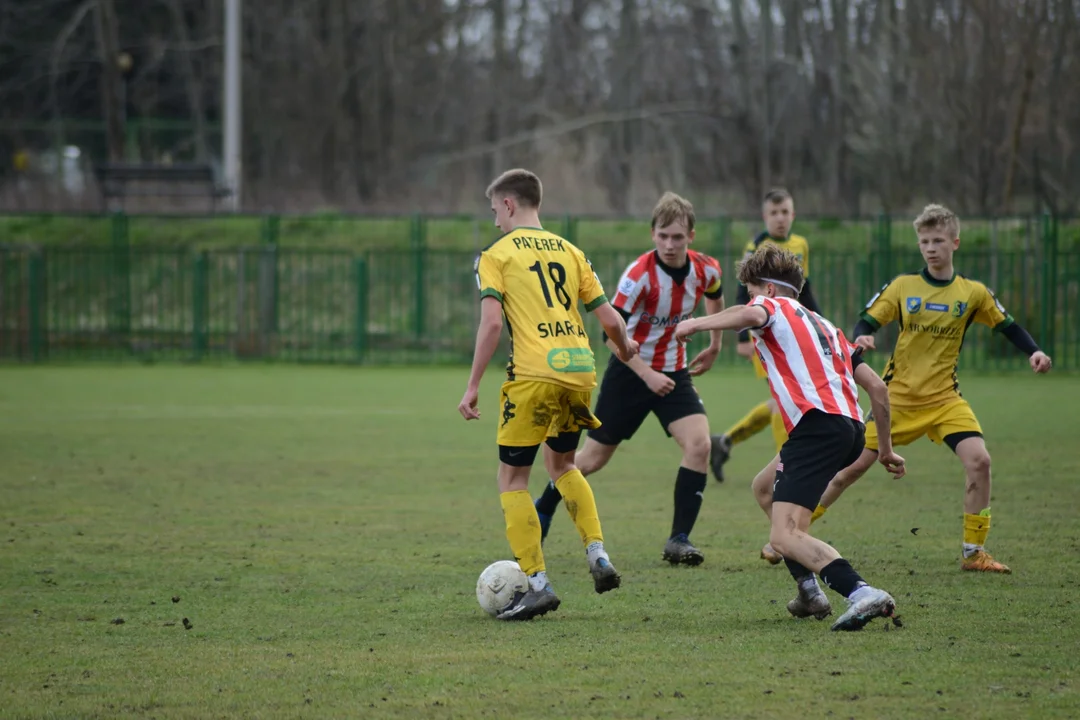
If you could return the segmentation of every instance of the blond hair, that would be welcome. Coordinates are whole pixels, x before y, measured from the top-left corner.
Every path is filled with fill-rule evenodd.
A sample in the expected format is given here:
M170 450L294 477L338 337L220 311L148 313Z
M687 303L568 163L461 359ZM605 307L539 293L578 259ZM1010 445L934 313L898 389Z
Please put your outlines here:
M681 221L686 225L687 231L693 231L695 224L695 214L692 203L682 197L672 192L665 192L654 208L651 223L652 228L668 226L676 222Z
M802 263L796 256L772 243L763 243L751 256L739 264L737 275L738 282L744 285L762 285L770 281L780 281L796 288L796 294L801 293L804 282Z
M542 184L538 176L533 172L520 168L506 171L496 178L488 187L485 194L489 200L497 195L511 195L522 205L538 209L542 201Z
M959 237L960 231L960 222L956 214L945 206L938 204L931 204L926 206L913 223L916 232L940 229L948 233L950 240Z

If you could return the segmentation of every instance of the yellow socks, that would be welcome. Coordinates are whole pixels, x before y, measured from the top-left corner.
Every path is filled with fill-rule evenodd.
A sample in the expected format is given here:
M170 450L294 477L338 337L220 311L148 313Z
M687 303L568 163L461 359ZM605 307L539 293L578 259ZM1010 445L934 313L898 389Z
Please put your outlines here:
M812 515L810 520L811 524L817 520L824 515L828 508L819 504L818 504Z
M733 445L743 442L764 429L769 425L772 414L767 402L759 404L755 407L724 434L728 437Z
M789 437L785 427L782 415L778 412L771 414L771 422L772 432L776 447L778 453Z
M963 536L964 554L965 558L982 549L986 541L990 528L990 508L986 508L978 514L964 514L964 531Z
M541 545L541 532L538 517L530 494L526 491L514 491L499 494L505 520L507 536L511 549L523 571L529 576L546 570Z
M586 547L595 542L603 542L600 522L594 496L590 486L580 471L575 468L560 477L555 481L556 488L563 497L565 505ZM539 544L539 528L537 528L537 541Z

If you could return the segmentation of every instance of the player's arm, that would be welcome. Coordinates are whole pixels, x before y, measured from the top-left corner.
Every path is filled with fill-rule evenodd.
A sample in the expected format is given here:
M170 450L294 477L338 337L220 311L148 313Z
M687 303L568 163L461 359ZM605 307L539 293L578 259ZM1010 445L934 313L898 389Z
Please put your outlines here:
M864 362L861 356L861 349L857 349L852 356L853 375L856 383L866 391L870 399L872 415L879 430L878 459L895 478L903 477L906 472L904 459L894 452L891 439L891 434L888 430L891 426L891 409L887 385L869 365Z
M505 287L502 272L497 261L486 253L481 253L477 259L474 268L481 299L481 316L477 334L473 360L467 387L458 408L465 420L479 419L478 400L479 385L485 370L496 350L502 330L503 320L502 306Z
M1048 355L1041 350L1028 331L1015 321L996 297L988 288L984 288L984 296L975 310L975 320L992 328L995 332L999 332L1015 346L1028 356L1033 370L1037 373L1044 373L1050 370L1052 366L1052 362Z
M898 283L892 281L883 286L881 290L867 303L860 317L853 330L854 343L858 346L871 350L876 349L873 333L898 318L900 294Z
M733 306L713 315L689 319L680 322L676 328L676 337L679 341L684 342L699 331L758 329L765 327L770 323L771 313L761 304Z
M703 374L711 368L722 348L723 333L719 330L711 330L710 335L710 344L692 359L689 365L690 375L695 377ZM716 315L725 309L719 264L710 259L711 265L706 269L716 273L712 283L706 289L704 295L704 303L707 316Z
M604 302L592 310L603 328L606 338L606 344L615 353L619 360L629 365L635 360L640 364L644 365L637 355L638 345L628 335L624 318L610 303Z
M637 343L628 337L624 316L609 303L601 283L587 258L579 250L577 256L580 276L579 291L579 298L584 304L586 311L594 313L605 333L605 341L621 361L628 362L636 356L638 348Z

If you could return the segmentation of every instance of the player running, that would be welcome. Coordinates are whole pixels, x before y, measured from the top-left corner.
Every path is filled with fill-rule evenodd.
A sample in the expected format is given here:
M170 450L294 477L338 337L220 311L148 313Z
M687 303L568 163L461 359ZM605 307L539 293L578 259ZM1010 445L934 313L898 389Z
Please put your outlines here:
M695 213L692 204L674 193L665 193L654 208L650 229L655 248L630 263L620 280L612 306L626 319L628 331L640 347L639 355L626 362L612 356L604 374L595 412L602 425L590 430L576 463L585 477L601 469L610 461L620 444L632 437L650 413L654 414L669 437L673 437L684 453L675 480L673 526L662 557L673 564L699 565L705 557L688 539L700 511L707 482L710 442L709 428L704 406L690 379L709 370L721 349L721 332L713 332L710 344L687 363L686 346L673 340L677 322L692 316L704 297L706 311L711 314L723 310L721 271L718 261L688 248L694 239ZM556 508L562 497L556 483L550 482L536 504L544 538Z
M539 521L527 487L531 468L542 442L546 469L567 501L567 507L582 539L596 592L601 593L620 587L620 577L605 551L593 492L574 462L581 430L601 425L590 411L591 390L595 385L595 360L577 305L579 299L596 315L621 359L628 361L637 353L637 344L629 338L622 318L610 305L585 255L567 240L541 229L539 214L543 189L538 176L521 168L503 173L487 189L496 226L505 233L478 256L475 267L481 299L481 316L468 386L457 409L466 420L479 419L478 392L483 374L497 347L505 318L512 339L506 381L502 386L497 440L500 460L498 482L508 541L515 556L529 580L529 591L517 594L511 606L496 616L501 620L527 620L557 609L561 605L546 575Z
M811 291L809 282L810 258L809 244L805 237L790 232L795 218L794 200L787 190L781 188L770 191L763 200L762 213L766 229L746 245L743 259L748 259L762 244L773 244L792 253L800 261L805 285L797 298L804 308L820 313L818 305ZM718 483L724 481L723 467L729 458L733 446L747 440L770 425L778 452L787 437L783 419L772 399L758 405L726 432L711 436L711 469ZM738 355L751 359L757 378L766 378L766 373L752 347L749 332L739 332ZM749 303L750 297L745 286L739 285L735 304L743 305Z
M1012 571L983 549L990 529L991 463L980 425L967 401L960 394L956 368L965 333L974 321L1000 332L1028 356L1034 373L1047 373L1053 364L1025 329L1015 322L991 291L983 284L955 273L953 255L960 245L960 224L957 216L943 205L928 205L913 223L926 266L920 271L896 277L871 299L854 330L855 343L870 350L875 349L874 332L893 321L900 322L900 333L884 374L894 411L890 424L893 445L906 445L926 435L935 443L947 445L961 461L966 472L961 570L1006 573ZM873 464L879 445L877 415L867 423L866 448L855 463L841 471L832 481L821 499L821 512L830 505Z
M783 557L798 587L798 596L788 606L793 615L824 617L832 611L813 574L819 574L826 584L847 599L850 607L833 623L832 630L859 630L874 618L893 615L896 601L885 591L870 586L832 546L808 535L811 513L832 477L860 456L864 443L864 429L851 353L854 348L828 320L802 306L796 299L803 285L802 264L793 254L766 244L740 265L737 279L749 289L750 304L733 307L713 316L682 321L676 329L677 339L684 341L699 330L749 330L789 436L780 451L774 479L774 500L771 510L771 544ZM893 454L885 440L880 461L896 474L903 474L903 459ZM872 410L881 417L889 416L888 394L879 390L871 394ZM868 376L860 372L861 383Z

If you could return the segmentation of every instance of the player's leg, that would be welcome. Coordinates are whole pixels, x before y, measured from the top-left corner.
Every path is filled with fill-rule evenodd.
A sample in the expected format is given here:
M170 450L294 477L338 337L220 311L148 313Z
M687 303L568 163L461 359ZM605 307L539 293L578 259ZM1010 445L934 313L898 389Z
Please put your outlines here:
M756 501L771 521L771 511L773 500L773 485L776 475L776 469L779 462L779 453L770 462L766 467L755 476L751 486ZM759 556L771 564L776 565L783 561L783 557L772 546L768 541L763 547Z
M671 532L664 548L663 558L673 564L700 565L705 557L690 541L689 537L698 517L707 483L707 472L711 442L707 417L699 411L670 422L667 426L667 431L676 441L682 450L682 457L675 480L673 518ZM680 414L694 408L689 404L690 398L675 399L675 403L684 407L673 407L668 399L679 390L676 389L662 400L657 412Z
M589 429L585 445L575 458L576 465L583 475L587 476L600 469L609 461L620 443L632 437L650 411L654 395L642 381L631 370L621 363L612 363L604 374L596 404L595 417L600 423L598 428ZM563 497L555 481L558 476L551 476L549 481L540 497L536 501L536 507L541 526L542 539L546 539L552 520Z
M502 620L527 620L557 609L560 603L547 578L537 515L528 491L529 476L544 430L535 428L530 420L533 407L544 402L545 384L530 382L506 382L502 389L503 420L497 434L500 461L498 477L501 504L506 526L506 536L516 559L529 579L529 591L516 595L512 604L496 617Z
M775 401L771 400L759 404L725 433L711 436L711 454L710 465L715 478L719 483L724 481L723 467L730 457L733 446L742 442L768 427L773 422L776 409ZM755 375L759 379L767 379L767 373L758 355L752 352L750 356Z
M747 440L763 430L770 425L772 414L769 402L763 402L757 405L725 432L711 436L711 469L717 482L724 482L723 466L730 457L731 451L734 446Z
M838 470L854 462L864 448L863 425L842 416L812 411L802 419L781 451L777 471L771 515L770 544L784 556L786 564L799 588L799 594L788 606L793 615L823 617L828 613L821 600L822 594L812 577L817 572L830 588L844 596L849 601L849 608L833 625L833 630L858 630L875 617L891 615L896 604L887 592L869 586L847 561L831 546L808 534L811 514L828 483Z
M600 428L600 423L589 410L590 392L563 390L562 412L552 418L544 451L545 466L550 477L555 478L555 484L582 540L596 592L601 593L615 589L620 586L620 576L611 563L604 546L602 531L594 495L590 485L575 463L576 448L582 430Z
M984 548L990 528L991 458L986 448L981 428L969 404L963 399L941 407L929 435L933 441L948 445L962 462L965 470L966 480L964 507L963 558L961 566L962 570L1004 573L1011 573L1010 568L994 559Z

